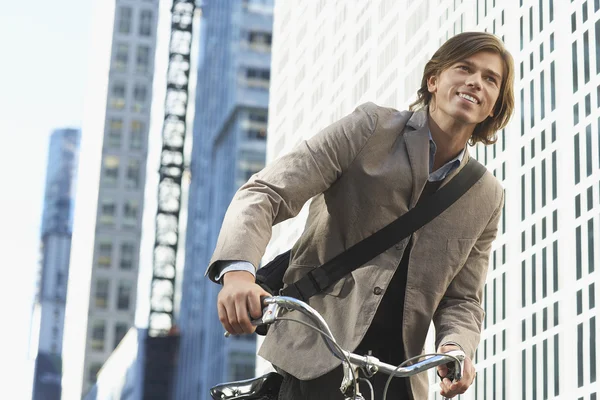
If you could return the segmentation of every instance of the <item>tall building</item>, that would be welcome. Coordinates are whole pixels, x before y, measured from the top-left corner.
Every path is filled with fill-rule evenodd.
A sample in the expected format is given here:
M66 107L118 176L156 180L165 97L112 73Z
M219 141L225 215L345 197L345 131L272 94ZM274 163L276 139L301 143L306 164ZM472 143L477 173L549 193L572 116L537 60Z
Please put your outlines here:
M117 0L96 2L93 36L94 59L91 65L83 125L82 156L76 205L71 264L75 266L69 280L64 350L63 399L81 398L95 382L98 371L125 334L133 326L135 317L142 216L146 171L158 12L159 0Z
M227 380L253 377L255 368L255 336L225 339L216 312L216 296L220 287L204 279L204 271L211 256L226 208L237 188L264 166L272 28L273 0L212 0L201 3L202 17L200 24L200 46L196 90L191 167L185 261L180 310L177 320L181 336L175 395L177 399L209 399L208 391L211 386Z
M75 180L79 150L80 136L79 129L56 129L50 137L41 232L41 265L34 311L35 327L33 340L37 346L34 380L33 400L59 400L61 395L62 345L69 265L75 191Z
M463 399L597 399L598 393L597 299L599 295L600 208L600 2L588 0L417 0L327 1L276 2L267 149L267 163L332 122L351 112L355 106L366 101L405 110L414 98L427 60L448 37L466 30L489 31L502 38L514 56L516 69L516 110L510 125L498 135L497 144L469 149L470 154L486 164L506 188L506 203L491 258L483 305L486 312L481 344L476 356L477 379ZM265 260L287 249L303 229L306 212L295 219L276 226ZM440 399L438 384L432 385L430 399ZM437 380L431 372L430 382Z

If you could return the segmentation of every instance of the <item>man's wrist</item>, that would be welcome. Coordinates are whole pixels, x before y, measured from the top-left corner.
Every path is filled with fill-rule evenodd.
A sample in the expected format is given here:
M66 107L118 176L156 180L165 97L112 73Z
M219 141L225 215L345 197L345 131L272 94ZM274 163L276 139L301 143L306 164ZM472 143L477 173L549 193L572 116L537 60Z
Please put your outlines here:
M455 342L451 341L447 341L449 342L445 342L438 347L441 348L447 346L455 346L459 348L460 350L464 352L464 351L463 347L459 344Z
M229 271L223 274L222 280L223 284L227 284L229 282L236 280L241 280L249 282L255 282L255 276L251 273L247 271L243 270L237 270L233 271Z

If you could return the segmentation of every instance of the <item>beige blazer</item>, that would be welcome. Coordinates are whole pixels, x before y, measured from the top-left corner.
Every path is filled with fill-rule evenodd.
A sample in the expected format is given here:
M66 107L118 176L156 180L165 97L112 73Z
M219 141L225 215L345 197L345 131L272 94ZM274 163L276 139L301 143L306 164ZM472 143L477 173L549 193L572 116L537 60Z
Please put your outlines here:
M326 128L256 174L236 193L225 216L220 235L207 274L214 277L213 264L221 260L244 260L258 266L270 239L273 225L296 215L307 201L313 197L304 232L293 248L290 268L283 279L286 284L296 281L308 271L316 267L385 226L414 206L427 180L429 171L429 135L427 111L403 112L367 103L360 106L351 114ZM483 313L481 302L492 242L495 238L503 200L503 188L489 171L459 200L433 221L414 234L407 281L403 319L403 342L408 358L422 353L427 332L432 319L436 329L436 345L449 341L458 342L472 359L479 342ZM341 346L349 351L355 349L363 338L407 245L407 238L336 283L323 294L313 297L309 303L324 316ZM335 368L340 362L329 353L320 337L313 331L297 323L283 321L271 328L258 354L301 380L313 379ZM416 399L427 399L427 374L423 373L411 379L412 396ZM465 165L469 157L467 152L458 169L447 177L446 183Z

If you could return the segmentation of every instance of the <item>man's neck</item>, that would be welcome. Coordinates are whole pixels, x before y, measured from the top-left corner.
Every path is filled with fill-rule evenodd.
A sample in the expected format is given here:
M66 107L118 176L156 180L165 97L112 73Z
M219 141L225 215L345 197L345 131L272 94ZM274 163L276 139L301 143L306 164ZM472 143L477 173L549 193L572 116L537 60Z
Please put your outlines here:
M451 123L444 124L436 122L436 118L429 113L428 118L428 123L431 135L436 145L437 150L435 155L433 171L436 170L449 161L457 156L465 147L473 131L473 127L467 126L461 124Z

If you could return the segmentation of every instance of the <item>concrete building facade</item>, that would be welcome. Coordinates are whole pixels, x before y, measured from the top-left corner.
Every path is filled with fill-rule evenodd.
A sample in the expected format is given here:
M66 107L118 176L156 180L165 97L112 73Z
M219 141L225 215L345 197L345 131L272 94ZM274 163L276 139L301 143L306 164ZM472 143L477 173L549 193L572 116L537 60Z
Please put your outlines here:
M147 156L159 1L117 0L113 2L99 2L95 11L95 26L93 30L93 45L97 63L91 66L83 128L82 161L77 201L71 261L78 271L70 277L67 307L67 325L65 339L65 366L64 385L67 389L64 398L82 398L95 382L98 371L126 333L134 324L139 266L139 258Z
M598 395L597 300L599 294L600 212L600 2L589 0L413 0L331 1L276 2L267 148L267 163L366 101L405 110L414 98L427 60L446 39L459 32L472 30L493 32L504 40L514 57L516 70L516 110L510 125L499 134L496 145L468 148L471 155L486 164L506 188L506 202L497 239L493 248L483 304L486 314L482 339L475 361L478 372L476 382L462 399L596 399ZM303 229L306 209L296 219L276 225L265 259L287 250ZM430 399L440 399L437 382L431 386ZM429 381L436 382L432 372Z

